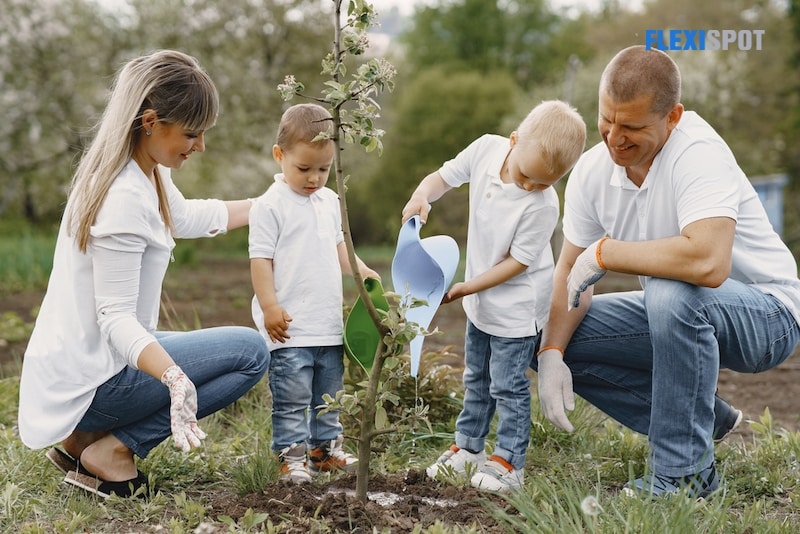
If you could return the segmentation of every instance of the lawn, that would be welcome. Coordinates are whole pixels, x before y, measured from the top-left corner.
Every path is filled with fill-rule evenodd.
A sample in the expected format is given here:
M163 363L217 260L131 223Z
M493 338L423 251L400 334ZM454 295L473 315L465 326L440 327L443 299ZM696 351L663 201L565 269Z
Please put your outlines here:
M0 325L0 339L22 338L5 346L13 353L0 380L0 517L1 532L159 532L182 533L239 532L363 532L424 533L517 532L654 532L797 533L800 529L800 434L787 414L780 420L796 430L788 430L757 404L741 405L750 420L741 431L717 447L716 458L725 482L724 489L705 502L681 498L645 502L620 495L621 486L644 469L647 452L646 438L626 430L581 401L572 416L577 430L569 435L544 420L534 396L525 484L521 492L505 497L476 492L462 479L427 481L423 470L450 444L460 401L463 317L458 307L441 307L436 322L445 333L428 339L419 382L408 376L407 361L387 380L404 406L427 405L428 424L418 422L380 440L371 458L370 503L360 503L353 498L354 478L346 475L320 476L311 486L299 488L278 482L276 462L270 452L270 399L266 379L237 403L201 422L209 436L202 448L185 455L165 442L139 463L154 488L148 499L102 501L62 482L62 476L45 458L43 452L27 450L16 435L18 367L24 340L43 289L41 281L21 283L1 299L8 316ZM203 250L185 250L167 276L162 317L165 327L211 326L217 324L249 324L249 283L246 258L239 252L228 257L210 256ZM796 399L789 389L743 387L744 381L725 385L743 401L748 397ZM386 275L391 254L386 249L358 251L366 261ZM351 417L342 415L351 450L358 426ZM353 368L346 377L348 391L356 388L363 377ZM388 413L395 420L400 411Z

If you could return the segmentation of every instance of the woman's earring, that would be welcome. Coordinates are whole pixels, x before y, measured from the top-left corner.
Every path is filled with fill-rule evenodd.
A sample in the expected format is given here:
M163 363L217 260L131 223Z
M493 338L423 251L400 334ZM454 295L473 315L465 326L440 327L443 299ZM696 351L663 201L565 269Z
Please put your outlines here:
M152 131L150 130L146 130L145 133L148 137L149 136L152 134Z

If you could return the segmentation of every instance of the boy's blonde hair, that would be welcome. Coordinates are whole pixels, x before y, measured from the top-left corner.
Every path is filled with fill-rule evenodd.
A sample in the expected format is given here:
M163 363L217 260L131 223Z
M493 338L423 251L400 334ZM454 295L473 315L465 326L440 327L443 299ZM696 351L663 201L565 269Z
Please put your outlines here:
M135 58L127 63L117 74L103 115L95 127L96 133L80 161L71 183L67 214L69 234L75 236L79 250L86 253L91 228L113 182L131 158L143 132L141 120L144 111L151 108L155 111L160 122L167 124L177 124L188 130L205 131L216 123L219 107L218 93L215 85L193 56L174 50L157 50L147 55ZM155 177L160 210L166 225L173 229L165 187L156 168Z
M329 132L332 127L332 117L329 111L321 105L309 103L292 105L283 114L279 124L276 143L282 150L287 151L299 143L311 144L318 135ZM320 139L315 142L326 142L330 140L330 135L325 139Z
M522 150L538 150L548 171L559 176L566 174L575 164L585 148L586 136L586 124L575 108L560 100L551 100L542 102L533 108L517 128L517 143Z

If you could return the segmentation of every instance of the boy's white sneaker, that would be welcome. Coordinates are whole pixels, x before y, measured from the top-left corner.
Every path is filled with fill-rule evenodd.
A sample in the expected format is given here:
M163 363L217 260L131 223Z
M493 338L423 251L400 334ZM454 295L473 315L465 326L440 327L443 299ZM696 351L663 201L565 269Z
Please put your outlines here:
M439 474L440 470L444 472L451 471L455 474L463 476L466 474L467 464L472 464L473 470L481 467L486 461L486 456L485 452L472 453L453 444L435 462L425 470L429 478L434 479Z
M358 466L358 458L344 450L343 445L343 436L340 435L335 439L331 441L313 449L309 453L309 470L312 474L316 474L320 472L329 472L339 469L351 473L356 471Z
M524 482L524 469L516 469L504 459L498 456L492 455L475 475L471 479L471 485L476 488L500 492L506 492L521 488Z
M280 480L292 482L296 484L302 484L311 482L312 478L307 466L306 453L306 444L294 444L282 450L279 454L280 464Z

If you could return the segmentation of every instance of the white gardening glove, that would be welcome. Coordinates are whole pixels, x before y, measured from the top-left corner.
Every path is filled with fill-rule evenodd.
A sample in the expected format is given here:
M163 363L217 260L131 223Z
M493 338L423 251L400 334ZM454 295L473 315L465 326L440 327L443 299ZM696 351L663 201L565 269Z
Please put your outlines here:
M601 244L608 237L604 237L586 248L577 258L567 278L568 300L568 311L579 306L580 295L590 286L594 284L602 278L607 272L600 259L599 249Z
M170 410L171 428L175 445L187 453L191 447L201 446L201 440L207 436L198 426L196 416L198 404L196 388L192 382L176 364L164 371L160 381L169 388L171 403Z
M562 353L556 348L543 350L538 356L538 394L543 413L550 422L557 427L570 432L574 431L574 427L566 416L565 410L573 411L575 404L571 371L564 362Z

